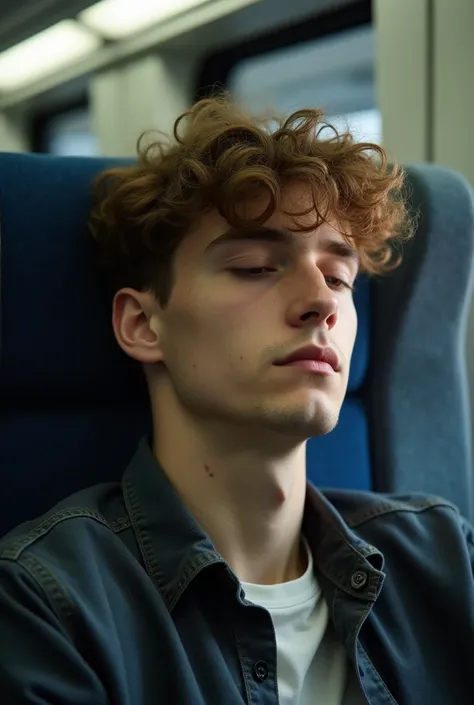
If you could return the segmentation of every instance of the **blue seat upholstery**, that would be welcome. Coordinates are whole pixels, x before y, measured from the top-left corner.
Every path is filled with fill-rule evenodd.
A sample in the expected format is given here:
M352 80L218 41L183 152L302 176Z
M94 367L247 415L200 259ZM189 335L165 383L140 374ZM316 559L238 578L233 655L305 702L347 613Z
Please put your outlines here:
M370 321L372 284L366 277L360 276L356 284L354 297L358 316L358 331L353 353L347 393L341 412L338 425L334 431L324 436L310 439L307 445L307 467L308 477L316 484L323 487L344 488L363 490L374 489L371 467L369 433L367 407L364 394L370 355L371 337Z
M43 513L61 498L84 486L120 478L141 434L150 432L150 415L144 380L139 366L124 356L112 337L110 307L93 264L93 256L86 225L92 177L114 161L103 159L65 158L0 153L1 322L0 405L0 535L21 522ZM310 478L320 485L384 491L420 490L443 495L456 502L467 516L471 513L472 485L470 430L464 350L466 316L471 289L474 236L474 221L471 192L462 177L440 168L425 166L409 168L413 207L422 213L417 237L406 248L404 265L389 277L370 282L361 277L356 292L359 326L348 393L336 431L308 442L308 470Z

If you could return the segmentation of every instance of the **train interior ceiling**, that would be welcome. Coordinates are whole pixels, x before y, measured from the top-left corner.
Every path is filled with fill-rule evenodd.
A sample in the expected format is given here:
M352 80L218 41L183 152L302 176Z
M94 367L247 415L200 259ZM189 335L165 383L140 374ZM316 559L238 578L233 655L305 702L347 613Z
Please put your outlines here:
M348 126L358 139L381 143L391 159L406 165L430 163L454 170L474 185L474 140L471 123L474 106L474 86L470 69L474 64L472 36L474 5L470 0L243 0L39 0L2 0L0 7L0 152L36 152L57 155L127 157L135 155L137 136L149 128L170 132L174 119L196 99L218 87L226 87L240 103L253 110L273 108L286 113L307 105L321 107L336 126ZM472 308L466 324L466 358L469 399L474 399L474 315Z

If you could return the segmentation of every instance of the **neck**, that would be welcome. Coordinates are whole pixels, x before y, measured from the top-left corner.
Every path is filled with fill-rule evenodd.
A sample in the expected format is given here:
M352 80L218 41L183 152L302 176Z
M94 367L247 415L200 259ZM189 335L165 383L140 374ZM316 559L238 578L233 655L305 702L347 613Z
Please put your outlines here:
M260 428L252 439L252 429L228 427L223 423L172 413L168 404L167 413L159 415L160 423L155 423L153 451L170 480L196 519L209 536L215 547L242 583L275 584L299 578L306 568L306 558L301 545L301 530L306 489L305 443L284 448L281 433L276 440Z

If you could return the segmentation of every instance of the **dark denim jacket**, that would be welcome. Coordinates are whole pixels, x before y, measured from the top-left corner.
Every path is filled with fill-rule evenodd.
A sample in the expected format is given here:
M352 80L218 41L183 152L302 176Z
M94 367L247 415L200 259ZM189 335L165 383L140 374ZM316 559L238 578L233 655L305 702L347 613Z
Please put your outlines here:
M121 483L101 484L69 497L40 519L18 527L0 542L0 705L42 704L67 705L276 705L278 701L275 634L268 611L247 602L238 581L187 510L143 440ZM319 492L309 484L303 529L314 555L316 569L335 628L371 705L460 705L474 702L474 626L473 531L448 501L420 496L400 497L345 491Z

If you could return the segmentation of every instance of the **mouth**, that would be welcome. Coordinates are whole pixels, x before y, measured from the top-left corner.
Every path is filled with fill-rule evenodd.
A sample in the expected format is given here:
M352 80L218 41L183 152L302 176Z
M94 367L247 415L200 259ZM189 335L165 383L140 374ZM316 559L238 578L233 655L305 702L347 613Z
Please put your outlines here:
M276 362L275 365L283 367L300 369L309 372L325 375L333 375L337 373L340 367L338 357L333 348L311 345L296 350L285 358Z
M298 360L280 365L280 367L289 368L294 368L309 372L326 376L335 375L336 371L329 363L322 361L307 359Z

